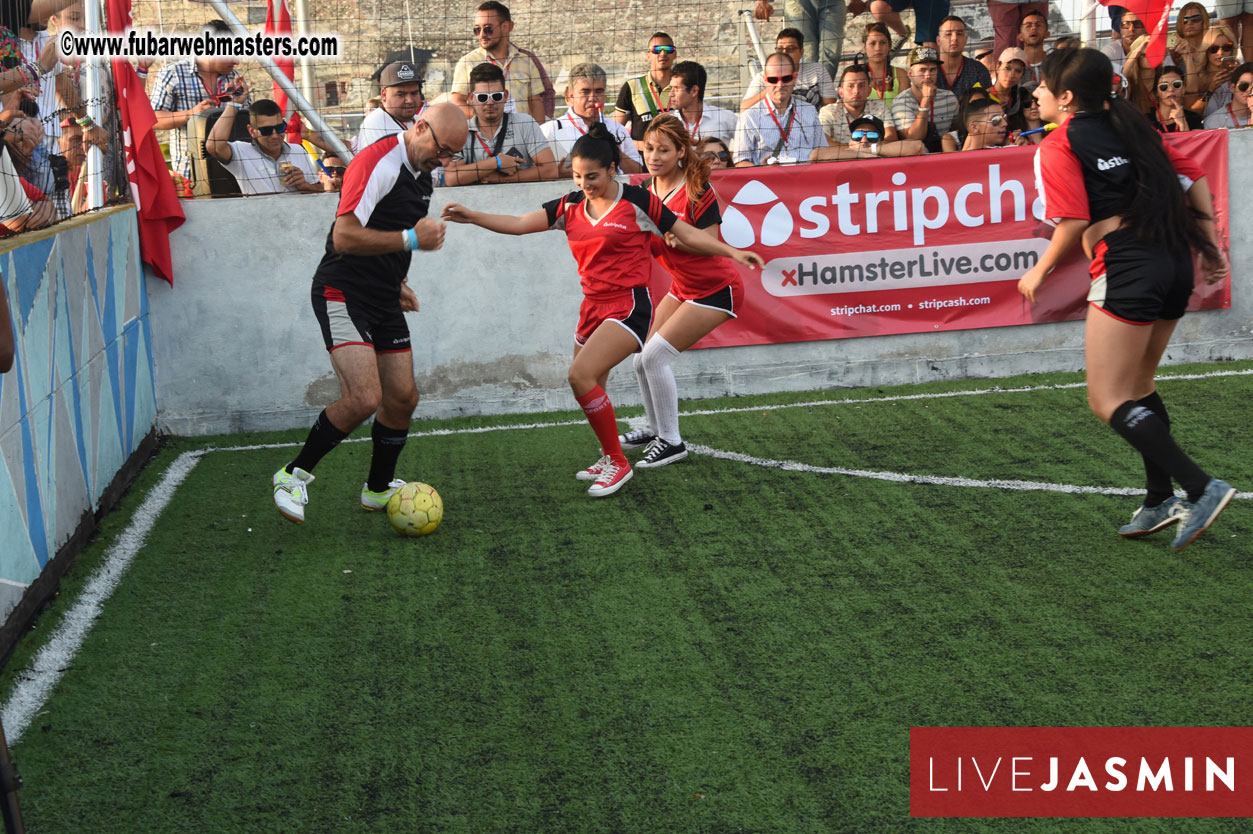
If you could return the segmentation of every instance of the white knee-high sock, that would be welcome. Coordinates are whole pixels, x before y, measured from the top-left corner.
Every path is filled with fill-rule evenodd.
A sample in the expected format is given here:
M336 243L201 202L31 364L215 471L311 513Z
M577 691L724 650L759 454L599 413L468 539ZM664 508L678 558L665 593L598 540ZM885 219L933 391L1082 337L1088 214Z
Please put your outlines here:
M635 354L633 358L633 366L636 373L639 386L642 396L648 430L655 435L657 431L654 407L649 383L644 370L643 359L643 350Z
M672 360L680 354L667 340L655 333L647 342L640 356L640 363L650 391L653 404L652 414L657 435L673 445L681 442L679 427L677 386L671 366Z

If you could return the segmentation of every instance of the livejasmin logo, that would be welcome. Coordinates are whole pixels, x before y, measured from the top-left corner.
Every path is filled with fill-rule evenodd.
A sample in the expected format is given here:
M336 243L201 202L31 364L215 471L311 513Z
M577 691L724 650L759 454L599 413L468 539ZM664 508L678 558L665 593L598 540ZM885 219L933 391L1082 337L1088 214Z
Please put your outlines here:
M1110 777L1100 784L1084 755L1064 762L1056 755L1043 762L1048 779L1041 780L1042 773L1036 766L1042 763L1032 756L1001 756L983 759L973 756L951 759L929 757L930 791L991 790L998 777L1009 782L1011 791L1018 792L1065 790L1112 791L1192 791L1201 789L1201 768L1205 792L1213 792L1218 784L1230 791L1236 790L1235 758L1228 756L1221 763L1205 756L1203 764L1190 755L1174 760L1168 756L1155 763L1144 757L1133 763L1124 757L1113 756L1095 763L1099 775ZM1128 779L1129 772L1135 777L1134 786Z

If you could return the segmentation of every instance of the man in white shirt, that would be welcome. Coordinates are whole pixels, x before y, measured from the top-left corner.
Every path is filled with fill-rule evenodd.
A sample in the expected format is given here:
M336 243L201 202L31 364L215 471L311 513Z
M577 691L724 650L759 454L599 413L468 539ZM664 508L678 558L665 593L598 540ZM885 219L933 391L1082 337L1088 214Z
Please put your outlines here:
M320 192L324 190L307 153L299 146L288 143L285 138L288 124L281 109L273 100L261 99L252 104L248 130L252 142L229 141L235 118L240 108L234 103L227 104L206 139L205 148L207 153L220 161L235 178L243 194L250 195L286 192Z
M391 63L382 71L380 78L382 106L370 112L361 123L357 138L357 148L362 150L382 138L404 132L415 124L418 117L425 108L420 78L416 66L404 61Z
M620 144L621 152L620 172L625 173L639 173L643 171L642 159L626 128L613 119L606 120L603 115L606 98L606 74L598 64L581 62L570 70L566 98L568 109L564 115L546 122L540 126L557 159L561 178L572 176L569 154L578 138L586 133L587 127L596 122L603 122Z
M719 138L729 147L733 139L737 122L737 114L727 109L704 103L707 74L703 66L695 61L684 61L674 65L670 84L671 94L670 102L671 112L680 117L693 140L698 143L705 138Z
M760 165L809 163L812 150L829 146L820 126L817 110L811 105L792 96L795 79L795 62L787 53L775 53L767 57L764 73L766 96L760 102L741 113L731 151L736 167Z
M1126 9L1124 13L1120 24L1119 37L1114 39L1101 50L1110 59L1115 73L1121 75L1127 52L1138 37L1147 34L1147 30L1144 24L1133 11Z

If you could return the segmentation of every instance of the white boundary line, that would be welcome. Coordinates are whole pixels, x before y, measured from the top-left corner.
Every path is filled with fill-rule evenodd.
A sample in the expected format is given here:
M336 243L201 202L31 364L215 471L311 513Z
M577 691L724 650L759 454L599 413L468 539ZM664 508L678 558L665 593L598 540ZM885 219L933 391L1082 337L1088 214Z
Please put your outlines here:
M17 745L73 659L101 611L176 490L206 454L217 451L245 451L290 448L303 445L297 442L208 448L180 453L135 511L130 525L118 536L101 563L44 647L34 657L28 670L19 675L10 698L0 711L8 742ZM819 474L832 474L897 482L959 487L1127 496L1140 495L1141 489L1081 486L1016 480L982 480L831 467L819 467L797 462L762 458L691 444L694 452L718 459L783 470ZM841 399L681 412L680 416L703 416L825 406L894 402L1082 388L1084 383L983 389L852 399ZM502 431L527 430L584 425L583 419L454 429L437 429L408 434L412 438L474 434ZM1190 380L1253 375L1253 369L1158 377L1158 381ZM1241 492L1235 497L1253 500L1253 492ZM344 442L364 442L370 438L358 438Z

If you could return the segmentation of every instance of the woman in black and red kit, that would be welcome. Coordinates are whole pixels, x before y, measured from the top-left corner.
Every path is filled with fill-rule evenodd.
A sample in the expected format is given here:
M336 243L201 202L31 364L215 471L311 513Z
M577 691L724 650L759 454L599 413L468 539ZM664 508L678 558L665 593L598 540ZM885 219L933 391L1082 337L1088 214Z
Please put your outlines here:
M1020 278L1019 289L1030 301L1053 267L1080 240L1092 262L1085 342L1088 399L1091 410L1143 455L1147 478L1146 500L1119 534L1140 537L1180 523L1173 549L1182 551L1211 525L1236 493L1230 485L1205 473L1172 439L1167 411L1155 389L1156 368L1193 289L1194 251L1200 254L1203 278L1212 284L1227 277L1230 271L1215 234L1212 201L1204 170L1165 141L1135 108L1109 91L1112 68L1107 57L1093 49L1052 51L1045 59L1036 96L1043 120L1061 125L1038 148L1035 163L1045 220L1057 223L1049 247L1035 267ZM1186 502L1173 496L1172 478L1187 492Z

